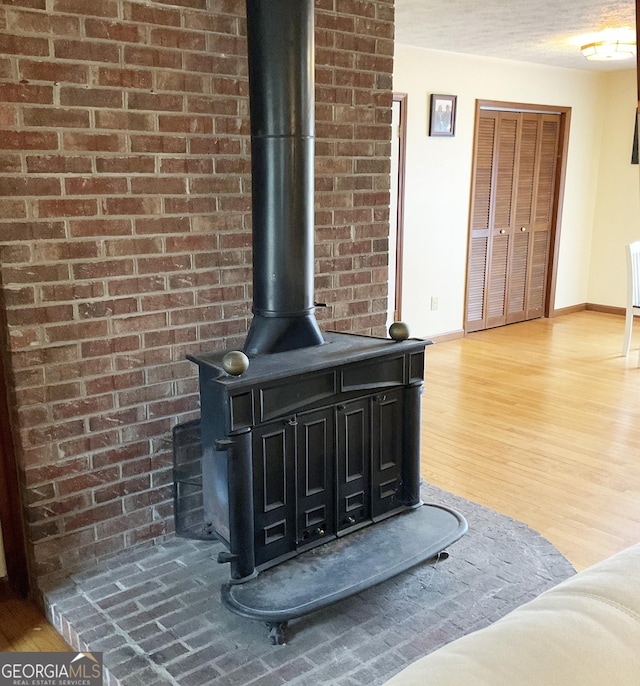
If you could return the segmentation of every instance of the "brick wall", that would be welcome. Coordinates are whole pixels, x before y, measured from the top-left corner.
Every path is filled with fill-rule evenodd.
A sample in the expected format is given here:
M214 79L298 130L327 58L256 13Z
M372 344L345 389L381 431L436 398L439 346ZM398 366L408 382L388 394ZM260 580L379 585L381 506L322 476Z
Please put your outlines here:
M101 0L4 0L0 10L0 264L3 323L2 350L7 370L14 436L22 483L31 571L36 578L48 578L133 545L161 539L172 532L171 479L171 427L198 415L196 367L184 359L187 353L241 345L250 320L251 268L250 162L244 5L240 0L177 0L162 2ZM323 328L383 335L386 306L393 0L316 0L316 299L329 304L317 314Z

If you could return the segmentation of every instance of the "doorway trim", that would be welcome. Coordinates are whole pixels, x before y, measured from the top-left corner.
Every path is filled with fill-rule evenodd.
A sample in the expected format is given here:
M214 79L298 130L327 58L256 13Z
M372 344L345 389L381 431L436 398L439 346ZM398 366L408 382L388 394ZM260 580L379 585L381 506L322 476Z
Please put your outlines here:
M571 112L571 107L486 100L477 99L476 103L470 202L469 207L468 234L468 250L470 249L472 220L473 198L477 167L476 151L480 114L481 110L488 110L527 113L556 114L560 116L558 151L559 156L555 174L555 190L552 213L553 217L551 230L547 273L545 289L545 302L544 317L548 318L556 316L555 299L562 213L566 175ZM465 309L464 316L465 336L466 332L469 279L469 269L467 264L465 283Z
M398 159L398 171L397 188L395 257L395 279L393 313L392 319L401 320L403 271L404 218L406 161L407 121L408 93L393 93L393 102L399 102Z

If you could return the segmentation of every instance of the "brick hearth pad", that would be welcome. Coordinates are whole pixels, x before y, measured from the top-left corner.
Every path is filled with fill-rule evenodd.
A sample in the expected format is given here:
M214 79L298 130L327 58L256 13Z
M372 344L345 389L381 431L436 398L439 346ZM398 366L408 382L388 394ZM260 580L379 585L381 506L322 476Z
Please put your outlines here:
M119 555L89 571L72 575L67 581L45 591L44 600L49 619L75 650L103 652L106 686L259 686L290 684L298 686L377 686L415 659L464 634L488 624L575 572L567 560L545 539L524 524L430 486L422 486L423 501L450 506L462 513L470 524L468 533L451 547L449 560L424 565L321 611L290 622L285 646L271 646L265 625L233 615L220 604L219 588L228 579L228 567L215 562L221 544L176 538L163 545L139 549Z

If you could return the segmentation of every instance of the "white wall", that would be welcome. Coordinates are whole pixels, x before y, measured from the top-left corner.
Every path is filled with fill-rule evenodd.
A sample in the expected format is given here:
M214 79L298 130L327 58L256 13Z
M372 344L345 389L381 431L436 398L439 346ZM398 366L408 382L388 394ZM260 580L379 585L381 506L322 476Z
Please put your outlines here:
M636 71L632 70L612 74L607 80L603 98L606 105L605 124L603 128L601 160L593 237L591 266L589 277L588 302L619 307L624 307L626 287L625 276L624 244L640 239L640 219L639 166L630 164L636 106Z
M429 337L462 330L463 325L468 225L475 108L477 99L572 107L567 174L563 210L555 308L561 308L587 302L589 270L604 103L602 94L606 85L606 76L585 71L553 68L519 62L476 57L414 48L397 44L395 52L394 91L408 93L408 122L403 293L404 297L402 317L410 326L413 335ZM455 138L429 138L428 133L429 97L431 93L458 95L456 133ZM438 297L438 311L430 311L431 296Z

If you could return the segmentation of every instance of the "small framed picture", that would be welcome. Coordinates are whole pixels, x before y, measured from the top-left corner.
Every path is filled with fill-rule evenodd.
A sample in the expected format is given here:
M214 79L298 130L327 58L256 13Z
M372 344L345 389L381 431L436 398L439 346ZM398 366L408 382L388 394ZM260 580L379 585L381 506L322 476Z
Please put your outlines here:
M451 137L455 135L456 106L457 96L449 95L431 94L430 121L429 136L447 136Z

